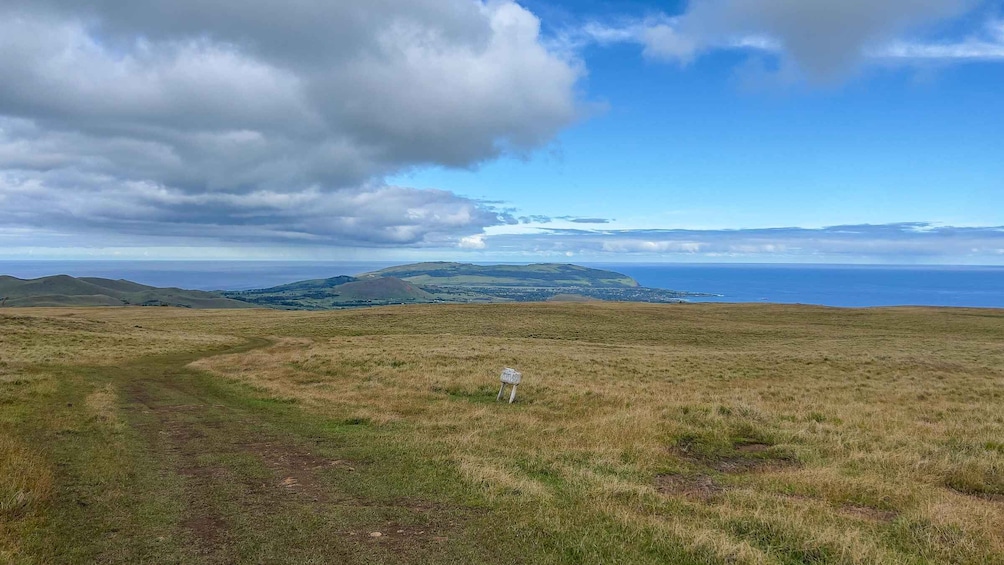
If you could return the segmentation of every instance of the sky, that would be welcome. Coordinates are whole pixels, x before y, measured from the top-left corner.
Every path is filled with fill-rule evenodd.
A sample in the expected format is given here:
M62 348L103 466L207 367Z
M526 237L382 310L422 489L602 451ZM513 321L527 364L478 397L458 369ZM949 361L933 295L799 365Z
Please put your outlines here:
M291 3L248 0L181 0L126 3L110 0L0 0L0 254L0 259L385 260L960 264L1004 265L1004 3L981 0L694 0L690 2L627 0L300 0Z

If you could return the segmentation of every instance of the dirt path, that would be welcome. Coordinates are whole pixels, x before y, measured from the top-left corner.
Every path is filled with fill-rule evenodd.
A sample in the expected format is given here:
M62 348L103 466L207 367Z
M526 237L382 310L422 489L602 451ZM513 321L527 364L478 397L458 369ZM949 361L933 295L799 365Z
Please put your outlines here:
M381 484L381 465L394 464L378 454L379 466L359 457L359 449L345 437L336 427L326 434L302 425L295 418L295 409L280 406L275 410L233 395L232 389L220 388L210 376L185 368L194 359L180 359L154 367L137 367L123 384L128 422L140 432L165 476L180 480L184 513L178 528L193 563L281 562L368 563L407 563L450 562L470 550L470 545L450 543L459 536L467 509L409 496L394 497L395 490L407 492L407 485ZM244 351L269 344L264 340L256 340L236 349ZM371 490L378 496L361 496Z

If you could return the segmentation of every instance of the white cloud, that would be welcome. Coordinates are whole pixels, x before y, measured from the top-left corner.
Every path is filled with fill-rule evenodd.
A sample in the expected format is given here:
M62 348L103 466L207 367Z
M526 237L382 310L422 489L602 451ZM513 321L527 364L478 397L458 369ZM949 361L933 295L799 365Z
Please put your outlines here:
M480 250L486 248L485 235L475 235L461 238L458 247L462 249Z
M644 55L651 58L669 60L678 60L685 63L690 62L696 55L701 46L696 37L680 32L675 26L668 24L660 24L642 29L640 39L644 47Z
M699 253L703 247L702 243L686 241L666 241L626 240L612 239L601 241L601 248L604 252L617 253L633 253L654 254L677 253Z
M286 5L252 0L175 0L171 2L127 3L112 1L16 0L0 4L0 169L5 181L0 190L7 200L30 187L52 205L32 208L22 199L0 211L0 223L37 227L57 222L88 229L157 234L183 230L236 239L244 228L251 238L283 237L333 243L420 244L477 232L501 220L488 206L447 193L385 186L384 176L419 166L470 167L508 152L524 152L544 145L579 116L575 85L583 73L580 63L545 46L537 17L511 0L371 0L365 3L307 0Z
M986 25L983 32L956 42L933 42L897 41L868 52L869 56L878 59L921 60L963 60L1004 61L1004 22L992 21Z
M711 257L744 258L754 261L792 260L797 261L826 259L840 262L875 261L879 262L924 261L953 263L990 261L997 264L997 252L1004 243L1004 230L1000 227L956 227L919 223L835 226L816 229L800 228L784 228L721 230L584 229L539 229L534 233L491 234L489 241L493 249L533 249L542 255L572 251L582 256L611 261L633 257L694 259Z

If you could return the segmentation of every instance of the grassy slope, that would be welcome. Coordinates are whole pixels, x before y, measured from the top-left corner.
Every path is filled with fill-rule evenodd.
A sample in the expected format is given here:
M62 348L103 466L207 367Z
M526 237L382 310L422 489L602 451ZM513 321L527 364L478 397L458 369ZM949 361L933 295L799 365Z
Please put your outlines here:
M296 292L328 290L358 280L353 277L344 275L323 279L315 279L300 281L268 288L249 291L241 291L247 294L270 294ZM233 292L239 295L241 292Z
M398 303L425 303L434 301L435 297L412 284L397 278L389 277L358 280L351 277L336 277L334 278L299 282L267 289L245 291L225 292L226 296L260 306L299 309L328 309L351 306L361 306L382 305Z
M367 280L351 282L338 287L339 294L347 299L360 300L386 300L429 301L433 299L432 295L403 280L391 277L387 277L374 280Z
M313 310L406 303L410 304L434 302L473 303L492 303L516 301L545 301L552 295L546 289L575 287L581 289L579 293L599 292L605 299L657 301L659 291L652 290L646 295L636 281L622 274L572 265L557 264L480 266L469 264L439 262L403 265L361 275L358 279L346 276L304 281L265 289L225 292L224 296L266 307ZM663 300L670 301L678 297L673 295Z
M222 297L214 293L173 288L158 288L123 280L113 280L97 278L76 278L65 275L59 275L36 279L24 280L7 276L0 276L0 297L8 297L7 306L18 307L61 306L167 305L200 308L248 308L248 304Z
M448 286L515 286L534 287L538 286L631 287L637 287L638 283L631 278L619 273L564 264L502 265L484 266L460 263L436 262L397 266L362 275L359 277L396 277L418 284L426 284Z
M972 310L900 309L860 311L787 306L542 304L410 307L319 313L153 310L22 310L0 318L0 562L225 562L234 560L299 562L754 563L1004 563L1004 446L1003 312ZM498 369L509 364L524 371L517 405L494 404ZM223 347L258 347L206 358Z

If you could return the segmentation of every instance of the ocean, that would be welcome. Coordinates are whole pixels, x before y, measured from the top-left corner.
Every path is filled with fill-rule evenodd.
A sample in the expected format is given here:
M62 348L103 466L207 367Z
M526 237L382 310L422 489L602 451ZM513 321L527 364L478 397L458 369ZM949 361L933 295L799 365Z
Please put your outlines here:
M766 265L731 264L584 264L592 267L610 269L632 276L645 286L720 295L694 301L799 303L841 307L865 307L909 305L1004 308L1004 267L934 266ZM108 261L0 261L0 273L23 278L33 278L57 274L124 279L155 286L169 286L202 290L239 290L268 287L300 280L366 272L397 264L370 262L310 263L300 262Z
M842 307L871 307L903 305L1004 308L1004 267L934 266L763 265L708 264L677 264L673 265L607 265L633 277L645 286L713 293L721 296L700 301L796 303Z

